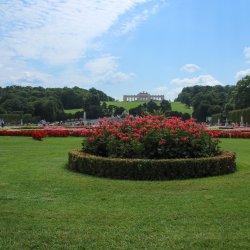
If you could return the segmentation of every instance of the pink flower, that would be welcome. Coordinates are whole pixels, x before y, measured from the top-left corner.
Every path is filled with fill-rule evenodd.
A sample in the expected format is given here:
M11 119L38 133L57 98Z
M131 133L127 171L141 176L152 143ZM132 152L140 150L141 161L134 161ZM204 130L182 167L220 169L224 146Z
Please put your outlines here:
M160 145L165 145L167 143L165 142L167 141L161 140L157 143Z

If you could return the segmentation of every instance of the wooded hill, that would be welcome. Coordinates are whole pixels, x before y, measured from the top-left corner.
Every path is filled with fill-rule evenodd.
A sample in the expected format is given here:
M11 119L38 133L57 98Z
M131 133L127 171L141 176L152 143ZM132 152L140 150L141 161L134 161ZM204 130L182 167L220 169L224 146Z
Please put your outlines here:
M175 100L184 103L188 106L191 106L193 109L193 117L197 118L198 121L206 121L206 118L219 113L224 117L227 117L229 112L233 110L243 109L250 107L250 76L246 76L241 80L237 82L236 86L229 86L231 85L223 86L219 85L215 86L201 86L185 87Z
M79 118L83 117L83 111L79 111L75 114L65 113L64 109L77 109L86 110L88 119L121 114L126 108L108 104L115 100L103 92L94 88L88 90L77 87L71 88L52 88L32 87L10 86L3 88L0 87L0 118L9 115L19 114L21 116L27 115L37 119L44 119L48 121L56 121L65 120L71 118ZM185 104L193 109L193 117L202 122L213 115L218 113L223 117L227 117L230 111L242 109L250 107L250 75L237 82L236 86L201 86L185 87L175 100ZM146 104L141 104L136 107L129 109L130 114L139 115L146 112L151 113L155 112L162 113L166 115L174 115L183 116L178 112L174 114L169 102L165 101L159 105L152 101Z
M100 101L114 101L114 98L108 96L103 92L92 88L88 90L77 87L71 88L53 88L31 87L11 86L3 88L0 87L0 114L29 114L34 117L40 117L41 119L45 119L49 121L61 120L67 118L67 114L64 113L64 109L70 109L88 107L92 105L100 105Z

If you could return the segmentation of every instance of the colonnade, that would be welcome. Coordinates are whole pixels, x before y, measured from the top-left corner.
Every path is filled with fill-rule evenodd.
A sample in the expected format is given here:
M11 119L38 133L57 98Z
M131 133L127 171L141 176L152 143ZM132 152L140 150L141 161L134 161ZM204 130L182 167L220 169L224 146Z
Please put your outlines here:
M156 101L160 101L164 100L164 95L149 95L149 94L144 96L142 95L124 95L123 97L123 101L127 102L140 101L149 101L151 100Z

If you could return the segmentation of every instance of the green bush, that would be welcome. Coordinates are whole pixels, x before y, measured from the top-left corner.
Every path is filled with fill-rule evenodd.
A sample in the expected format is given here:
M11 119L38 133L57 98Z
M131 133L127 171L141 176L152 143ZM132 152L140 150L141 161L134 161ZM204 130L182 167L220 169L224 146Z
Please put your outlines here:
M162 159L158 160L146 159L127 159L103 157L92 155L76 150L69 153L68 167L72 170L90 175L119 179L144 180L163 180L182 179L203 177L221 175L231 173L236 170L235 158L235 154L230 152L224 152L217 156L212 157L200 158L178 159Z

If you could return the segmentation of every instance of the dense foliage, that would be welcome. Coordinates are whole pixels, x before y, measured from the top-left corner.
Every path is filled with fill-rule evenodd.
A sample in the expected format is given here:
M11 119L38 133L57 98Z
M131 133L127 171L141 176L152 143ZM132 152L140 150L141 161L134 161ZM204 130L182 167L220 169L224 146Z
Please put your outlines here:
M178 96L176 100L186 104L188 106L192 106L193 110L193 117L200 121L206 121L206 117L211 117L212 114L216 114L218 113L231 111L233 109L233 105L231 103L231 98L233 91L235 87L233 86L222 86L218 85L216 86L201 86L185 87L182 91Z
M221 85L213 86L196 86L183 88L182 92L178 96L176 100L186 104L188 106L193 106L193 117L197 118L198 121L206 121L206 118L211 116L215 114L221 114L219 115L222 119L229 116L229 112L233 110L243 109L250 107L250 76L247 76L237 82L236 86L219 86Z
M250 76L247 76L237 82L235 89L233 93L233 99L235 107L235 109L242 109L250 107Z
M148 116L135 118L131 116L127 116L124 120L119 121L109 120L103 120L101 125L86 132L87 141L83 143L83 151L89 153L101 156L128 158L154 158L158 159L177 158L187 158L212 156L218 154L218 141L211 138L209 133L203 126L196 123L192 120L183 121L179 118L166 118L162 116L156 116L146 115Z
M53 88L31 87L11 86L3 88L0 87L0 114L29 114L36 117L40 117L40 119L44 119L48 121L62 120L67 119L69 115L64 114L64 109L84 108L88 112L90 112L90 116L93 116L95 119L100 114L96 111L102 110L100 106L100 101L105 101L114 100L113 98L108 96L101 91L92 88L88 90L82 89L77 87L71 88ZM93 107L97 107L94 111Z

